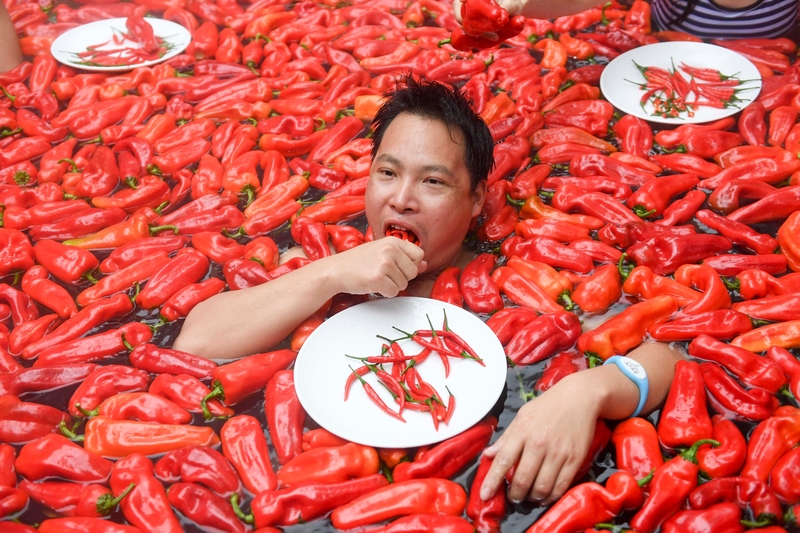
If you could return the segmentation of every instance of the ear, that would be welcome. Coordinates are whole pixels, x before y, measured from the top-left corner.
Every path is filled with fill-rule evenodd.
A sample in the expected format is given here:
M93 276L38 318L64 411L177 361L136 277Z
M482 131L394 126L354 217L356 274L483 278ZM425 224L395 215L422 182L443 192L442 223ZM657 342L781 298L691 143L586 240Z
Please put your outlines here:
M487 190L487 181L482 179L477 185L475 189L472 193L473 202L472 213L472 217L477 217L480 213L482 209L485 199Z

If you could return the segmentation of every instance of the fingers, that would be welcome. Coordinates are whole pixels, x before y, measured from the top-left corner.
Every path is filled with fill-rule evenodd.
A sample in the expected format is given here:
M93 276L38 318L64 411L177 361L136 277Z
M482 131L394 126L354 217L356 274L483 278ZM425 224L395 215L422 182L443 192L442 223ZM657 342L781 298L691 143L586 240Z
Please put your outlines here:
M578 471L581 465L581 462L573 459L565 462L559 472L552 490L548 497L547 497L544 504L549 504L554 502L562 496L568 490Z
M534 501L544 501L552 492L559 474L566 459L565 457L556 450L550 450L550 452L541 463L541 464L529 494L529 498Z
M509 499L514 502L519 502L523 500L528 496L531 486L536 478L539 471L545 458L544 449L529 445L526 447L519 464L516 470L508 492Z
M459 23L461 23L462 22L461 11L462 2L459 0L454 0L453 5L453 11L456 18Z
M480 490L480 497L484 500L488 500L493 496L504 481L505 474L516 462L522 450L522 445L521 441L516 441L505 446L503 439L504 435L492 446L484 451L484 455L494 458L490 469L485 478Z

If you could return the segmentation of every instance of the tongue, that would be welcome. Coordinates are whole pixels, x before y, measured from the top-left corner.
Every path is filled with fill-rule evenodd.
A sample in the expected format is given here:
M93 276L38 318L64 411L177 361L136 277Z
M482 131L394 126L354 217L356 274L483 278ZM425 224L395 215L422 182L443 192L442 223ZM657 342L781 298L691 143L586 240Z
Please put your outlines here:
M386 232L385 236L392 236L411 243L418 245L419 241L415 234L409 230L405 230L393 228L389 228Z

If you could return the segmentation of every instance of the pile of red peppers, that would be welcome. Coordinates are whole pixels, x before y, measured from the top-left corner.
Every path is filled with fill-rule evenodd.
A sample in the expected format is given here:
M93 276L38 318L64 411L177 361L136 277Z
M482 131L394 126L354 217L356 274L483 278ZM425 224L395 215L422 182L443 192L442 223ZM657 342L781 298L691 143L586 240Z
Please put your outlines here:
M278 527L396 532L599 531L631 528L638 532L788 531L800 523L800 361L800 67L795 64L797 45L787 38L715 41L755 62L764 80L761 94L743 113L711 123L654 131L646 121L617 114L597 88L607 61L645 43L699 39L674 31L652 32L648 2L611 3L554 21L512 18L490 0L465 1L463 32L448 3L437 0L240 0L135 0L131 2L5 0L27 61L0 77L0 531L65 532L279 531ZM482 252L462 270L448 267L437 279L431 297L463 307L484 318L503 344L510 363L506 417L487 419L452 439L417 450L376 449L345 441L308 421L294 391L292 363L305 338L326 318L363 299L342 294L305 321L280 348L222 365L170 348L182 320L196 304L220 292L260 285L335 251L346 251L373 238L362 217L370 162L370 121L399 74L408 73L462 88L496 140L486 202L471 239ZM591 453L570 491L548 508L509 504L502 490L487 502L477 495L492 462L479 456L522 404L566 376L633 349L648 339L677 343L686 352L663 408L645 418L597 424ZM83 72L57 64L48 51L54 38L67 30L96 19L158 16L185 26L194 37L187 51L163 64L122 73ZM278 266L279 253L298 244L307 255ZM487 43L486 30L502 38Z

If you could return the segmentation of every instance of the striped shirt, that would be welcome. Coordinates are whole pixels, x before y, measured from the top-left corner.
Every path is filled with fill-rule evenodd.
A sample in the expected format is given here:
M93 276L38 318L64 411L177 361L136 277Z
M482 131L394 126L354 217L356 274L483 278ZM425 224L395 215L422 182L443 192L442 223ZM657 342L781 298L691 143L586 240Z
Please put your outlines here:
M651 6L654 20L660 29L683 31L705 39L722 38L738 39L745 38L770 38L784 36L793 29L798 11L798 0L759 0L754 4L745 8L733 9L721 6L713 0L652 0ZM688 15L681 20L683 13L688 9Z

